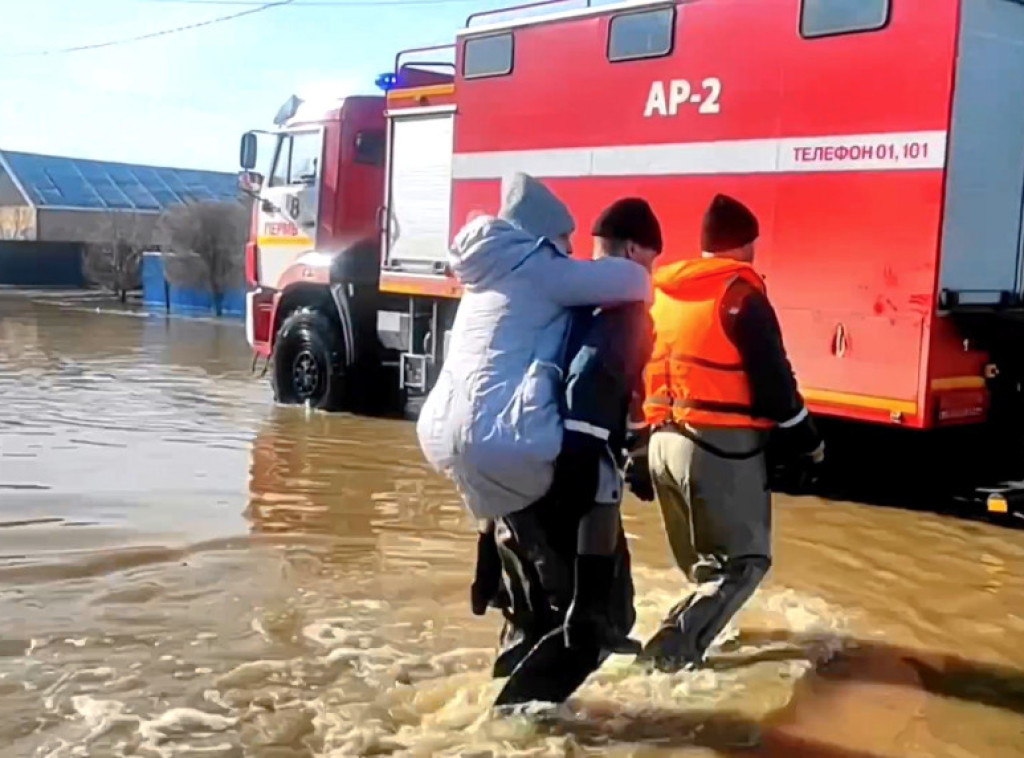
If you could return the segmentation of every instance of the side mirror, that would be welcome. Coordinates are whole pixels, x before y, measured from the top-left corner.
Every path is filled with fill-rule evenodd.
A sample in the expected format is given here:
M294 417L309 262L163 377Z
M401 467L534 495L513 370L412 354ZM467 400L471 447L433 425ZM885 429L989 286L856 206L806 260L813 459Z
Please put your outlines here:
M258 147L256 134L253 132L247 132L241 137L240 152L240 165L243 170L250 171L256 167Z

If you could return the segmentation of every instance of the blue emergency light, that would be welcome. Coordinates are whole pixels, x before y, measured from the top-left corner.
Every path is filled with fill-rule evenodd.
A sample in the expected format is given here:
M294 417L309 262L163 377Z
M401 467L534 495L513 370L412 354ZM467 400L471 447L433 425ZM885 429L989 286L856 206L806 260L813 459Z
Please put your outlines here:
M397 87L397 75L391 71L378 76L375 83L378 88L386 92Z

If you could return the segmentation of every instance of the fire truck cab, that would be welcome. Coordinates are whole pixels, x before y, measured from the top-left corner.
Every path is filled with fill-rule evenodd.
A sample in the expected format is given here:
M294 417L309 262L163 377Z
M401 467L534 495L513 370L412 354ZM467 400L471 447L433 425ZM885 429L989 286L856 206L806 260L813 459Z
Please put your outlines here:
M443 265L450 239L473 213L497 211L501 176L522 170L544 180L574 210L581 238L603 206L625 195L648 199L663 223L667 261L698 256L700 216L715 193L729 193L753 207L763 226L755 264L766 280L802 391L815 414L912 430L979 424L1008 413L1021 425L1020 385L1024 378L1024 5L1014 0L633 0L610 4L540 2L498 15L478 14L456 35L454 87L396 88L388 93L388 160L380 289L407 298L406 308L379 314L380 336L401 353L401 381L408 392L424 393L441 364L459 289ZM589 250L586 239L576 239L574 249Z
M384 96L355 96L324 102L307 102L293 96L278 110L275 132L262 132L274 139L268 178L253 172L257 163L258 131L243 134L240 152L242 188L255 196L251 231L245 254L247 286L246 334L256 355L270 361L276 401L286 404L306 403L321 410L380 410L398 403L397 352L386 348L377 337L377 314L405 304L379 290L380 244L387 139ZM402 72L401 85L412 86L451 81L451 76L411 68ZM391 84L399 84L397 77L387 76Z
M377 216L383 184L385 129L382 97L355 97L328 103L307 103L293 97L279 111L268 178L251 173L257 161L255 132L243 135L241 151L244 183L257 195L246 253L246 277L249 287L246 312L246 337L257 355L273 360L272 379L277 400L286 403L308 402L325 409L341 409L354 395L353 367L379 364L373 316L378 306Z

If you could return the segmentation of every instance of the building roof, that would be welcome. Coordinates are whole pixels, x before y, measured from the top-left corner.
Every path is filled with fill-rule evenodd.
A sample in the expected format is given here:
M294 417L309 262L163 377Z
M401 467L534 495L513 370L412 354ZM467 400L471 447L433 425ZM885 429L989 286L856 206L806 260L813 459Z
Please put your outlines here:
M0 151L0 167L8 171L29 202L39 208L107 211L119 210L158 212L189 202L238 200L237 175L228 173L138 165L6 151Z

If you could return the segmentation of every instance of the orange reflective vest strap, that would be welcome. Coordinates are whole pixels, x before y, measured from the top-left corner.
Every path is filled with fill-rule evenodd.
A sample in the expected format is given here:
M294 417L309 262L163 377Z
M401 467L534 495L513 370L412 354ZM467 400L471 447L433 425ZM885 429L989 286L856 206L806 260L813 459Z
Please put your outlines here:
M645 373L645 419L652 428L669 422L699 426L768 429L774 422L754 417L749 382L739 352L726 333L722 317L722 301L731 286L740 279L762 292L765 285L750 265L731 260L711 258L694 261L686 261L662 268L655 275L655 301L651 311L656 333L655 345Z
M649 427L653 430L668 423L701 427L712 427L769 429L776 425L772 421L754 417L750 405L743 405L692 400L680 401L663 397L652 397L644 404Z

